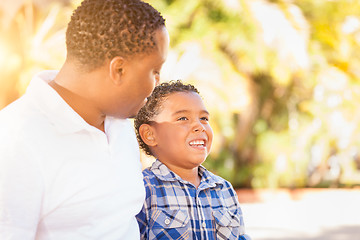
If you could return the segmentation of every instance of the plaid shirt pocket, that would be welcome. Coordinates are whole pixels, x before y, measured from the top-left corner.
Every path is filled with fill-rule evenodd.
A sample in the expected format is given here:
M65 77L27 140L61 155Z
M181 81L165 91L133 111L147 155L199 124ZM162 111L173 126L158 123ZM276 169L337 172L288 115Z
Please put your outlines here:
M244 232L244 228L240 223L240 217L230 211L226 210L222 209L224 210L219 210L213 211L213 216L215 220L216 230L216 234L217 238L215 239L224 239L228 240L237 239L241 239L240 236L245 233Z
M181 240L186 239L190 239L190 233L189 229L190 229L189 217L187 211L178 209L158 209L152 213L151 222L149 228L149 239L177 239Z

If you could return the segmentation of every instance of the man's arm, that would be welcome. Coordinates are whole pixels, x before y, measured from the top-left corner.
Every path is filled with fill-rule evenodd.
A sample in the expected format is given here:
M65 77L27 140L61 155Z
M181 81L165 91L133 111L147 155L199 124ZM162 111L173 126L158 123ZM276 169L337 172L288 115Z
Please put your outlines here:
M39 167L35 159L31 157L31 149L18 142L13 139L4 139L3 134L0 138L0 240L26 240L35 239L37 226L38 226L43 198L43 182Z

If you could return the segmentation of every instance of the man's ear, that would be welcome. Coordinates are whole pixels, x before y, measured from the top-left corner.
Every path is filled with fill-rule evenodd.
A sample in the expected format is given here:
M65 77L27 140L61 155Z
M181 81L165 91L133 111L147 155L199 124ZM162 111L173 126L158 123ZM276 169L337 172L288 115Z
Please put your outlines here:
M145 144L152 147L157 145L157 142L155 136L153 127L148 124L142 124L139 128L139 133L141 137Z
M117 85L121 84L122 74L123 76L124 70L125 60L123 57L117 56L110 61L109 69L110 71L110 77L113 82Z

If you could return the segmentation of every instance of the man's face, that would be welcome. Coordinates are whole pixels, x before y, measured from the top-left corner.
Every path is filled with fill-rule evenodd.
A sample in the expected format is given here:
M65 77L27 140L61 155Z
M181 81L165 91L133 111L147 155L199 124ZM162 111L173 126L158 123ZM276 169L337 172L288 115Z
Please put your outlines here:
M176 172L182 171L186 169L192 169L199 166L205 160L209 153L212 144L213 132L209 123L209 115L200 96L196 93L192 92L177 92L171 94L166 98L161 107L161 112L155 117L150 125L153 131L153 135L156 143L150 148L154 155L172 170Z
M121 91L117 95L116 99L113 99L113 111L117 117L125 118L134 117L140 109L146 102L146 98L150 96L154 88L160 82L160 73L162 66L166 59L169 45L169 36L165 27L158 29L155 33L155 42L157 43L156 48L148 54L141 54L125 60L121 80Z

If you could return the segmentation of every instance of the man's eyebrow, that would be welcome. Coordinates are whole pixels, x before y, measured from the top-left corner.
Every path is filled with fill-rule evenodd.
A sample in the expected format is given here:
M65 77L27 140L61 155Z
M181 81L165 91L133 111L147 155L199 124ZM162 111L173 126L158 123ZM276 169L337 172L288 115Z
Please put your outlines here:
M176 115L191 112L188 110L180 110L178 111L177 111L172 114L173 116ZM204 114L210 115L208 111L206 110L202 110L200 111L203 115Z

